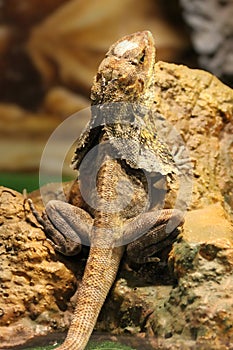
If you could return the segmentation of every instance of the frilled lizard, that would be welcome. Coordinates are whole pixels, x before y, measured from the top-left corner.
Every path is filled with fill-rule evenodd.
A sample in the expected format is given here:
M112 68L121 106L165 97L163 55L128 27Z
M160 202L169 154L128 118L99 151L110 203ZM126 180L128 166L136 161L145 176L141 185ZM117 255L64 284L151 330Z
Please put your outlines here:
M129 258L138 262L159 261L153 255L169 243L174 236L175 228L183 223L182 214L179 210L165 209L158 209L158 203L152 191L157 178L169 176L177 171L174 160L165 143L160 141L156 132L153 109L154 97L154 75L155 53L154 42L150 32L146 31L126 36L111 46L99 68L91 91L92 107L92 118L79 139L73 162L74 168L79 171L79 182L75 182L71 189L69 203L53 200L48 203L41 219L30 200L30 205L37 219L43 226L48 237L56 250L67 255L73 255L79 252L81 243L90 245L90 251L81 285L78 291L77 303L67 337L58 350L80 350L84 349L92 332L105 299L115 279L126 245ZM167 222L172 222L172 231L167 229Z

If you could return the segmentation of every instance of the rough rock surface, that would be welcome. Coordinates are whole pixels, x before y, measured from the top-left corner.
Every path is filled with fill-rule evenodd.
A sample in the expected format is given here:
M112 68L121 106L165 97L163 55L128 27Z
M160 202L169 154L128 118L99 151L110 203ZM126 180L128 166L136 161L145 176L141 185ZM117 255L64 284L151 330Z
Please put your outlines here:
M65 264L59 261L53 250L46 240L43 231L25 220L24 199L22 195L12 190L0 186L0 253L1 257L0 276L0 347L3 348L10 344L13 346L22 343L37 334L45 334L58 328L65 328L69 324L70 318L70 314L65 311L67 308L66 301L74 292L77 282L73 272L67 268Z
M197 209L213 203L220 202L232 215L233 207L232 197L233 179L233 174L232 170L233 164L233 141L232 137L233 131L233 90L223 84L215 77L209 73L201 70L192 70L185 66L158 62L156 66L156 93L155 98L157 110L176 127L183 139L189 151L191 160L193 165L193 194L191 204L191 208Z
M108 330L115 334L131 334L148 337L152 348L165 349L230 349L233 342L232 326L233 322L233 278L232 274L233 256L232 198L233 178L233 164L232 160L233 146L232 136L233 126L233 91L210 74L203 71L187 69L187 67L158 62L156 74L156 94L155 98L157 111L177 127L189 150L193 166L193 179L192 199L183 229L178 240L173 247L162 254L160 264L149 264L138 266L121 267L118 278L102 311L96 329L104 331ZM69 302L69 298L74 291L75 281L73 274L64 267L64 261L72 269L80 273L82 265L77 264L81 257L67 260L56 254L46 241L43 232L38 228L25 221L22 203L22 196L8 189L3 189L1 198L2 214L0 230L3 272L0 276L2 282L0 286L2 311L0 331L2 344L22 343L33 336L56 330L62 330L68 323L72 306ZM10 303L6 304L6 298Z

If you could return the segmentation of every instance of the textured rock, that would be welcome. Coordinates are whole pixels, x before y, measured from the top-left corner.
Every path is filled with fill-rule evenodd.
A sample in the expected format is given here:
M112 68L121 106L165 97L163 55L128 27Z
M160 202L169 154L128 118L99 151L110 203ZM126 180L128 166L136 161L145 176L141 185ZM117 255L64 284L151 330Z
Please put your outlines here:
M143 267L136 272L122 272L121 277L116 283L112 294L112 298L108 299L99 318L98 329L105 329L114 334L130 334L141 337L146 337L153 349L182 349L186 350L193 349L219 349L228 350L233 341L232 323L233 319L233 300L232 296L233 290L233 243L224 238L218 240L201 243L188 243L182 240L175 243L169 257L170 276L177 277L176 282L160 283L164 278L164 274L168 275L168 269L158 271L159 267L154 265Z
M0 190L0 216L1 220L0 233L0 253L1 257L0 290L0 343L1 348L8 345L14 346L20 344L38 334L45 334L60 328L67 327L70 319L67 310L67 301L74 292L77 283L73 273L61 262L57 258L52 248L48 243L42 230L25 221L25 213L23 205L23 196L15 191L1 187Z
M158 335L164 336L164 330L169 333L170 337L167 343L171 345L177 338L195 341L195 349L203 349L208 346L208 349L229 349L233 341L232 320L233 322L233 248L232 241L227 240L222 232L222 237L215 240L210 239L204 243L187 243L184 241L179 242L174 245L170 258L170 263L172 260L174 272L178 278L178 285L170 291L169 297L164 304L164 312L161 312L160 326L157 322L155 330ZM231 232L233 238L233 226Z
M209 73L199 70L193 70L181 65L179 66L162 62L158 62L156 66L156 93L155 98L157 111L172 123L179 132L182 137L189 152L193 167L193 192L191 208L202 208L207 205L219 202L223 205L229 213L232 213L233 202L232 201L233 173L232 169L233 165L232 160L233 145L232 141L233 125L233 90L223 84L215 77Z

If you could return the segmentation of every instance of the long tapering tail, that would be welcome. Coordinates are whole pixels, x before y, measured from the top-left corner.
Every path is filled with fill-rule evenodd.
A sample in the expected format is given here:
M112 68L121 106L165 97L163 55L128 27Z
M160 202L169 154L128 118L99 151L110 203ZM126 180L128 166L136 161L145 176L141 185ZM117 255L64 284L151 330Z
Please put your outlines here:
M89 256L83 278L78 294L77 303L71 324L66 338L63 344L56 349L58 350L84 350L95 325L99 314L108 293L115 279L123 252L123 247L110 248L91 247Z

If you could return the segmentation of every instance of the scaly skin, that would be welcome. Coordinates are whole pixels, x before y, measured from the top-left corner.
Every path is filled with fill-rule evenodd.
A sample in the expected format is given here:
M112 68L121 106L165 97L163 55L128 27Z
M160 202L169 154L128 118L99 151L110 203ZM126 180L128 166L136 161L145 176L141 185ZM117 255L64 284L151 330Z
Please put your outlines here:
M123 251L123 247L113 248L115 249L108 248L94 247L91 248L89 258L87 262L87 267L84 273L83 279L78 293L77 304L73 317L73 319L66 338L65 342L56 349L63 350L80 350L84 349L90 337L103 304L116 276Z
M56 349L63 350L80 350L84 349L89 339L97 320L97 318L108 293L115 279L123 251L123 247L114 248L114 249L109 248L93 247L90 252L89 258L87 262L87 267L84 273L83 280L78 293L77 304L73 317L73 319L66 338L65 342L59 347Z

